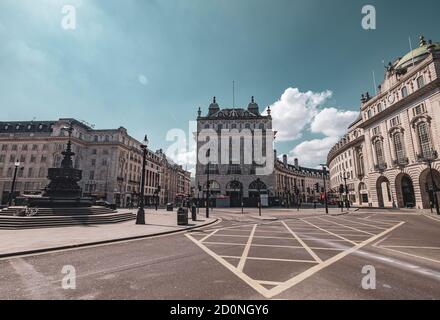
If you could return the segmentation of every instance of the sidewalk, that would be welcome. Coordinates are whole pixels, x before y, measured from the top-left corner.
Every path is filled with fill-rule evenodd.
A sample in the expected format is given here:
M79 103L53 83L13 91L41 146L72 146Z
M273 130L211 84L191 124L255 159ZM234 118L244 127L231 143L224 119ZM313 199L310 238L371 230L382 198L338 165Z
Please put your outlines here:
M81 226L20 230L0 230L0 258L10 256L35 253L60 249L65 249L89 245L106 243L125 240L148 237L201 227L217 222L216 218L207 219L199 214L198 221L194 222L189 218L189 226L177 226L177 212L167 212L164 210L155 211L150 209L146 209L145 221L147 225L136 225L134 220L126 222L114 224Z

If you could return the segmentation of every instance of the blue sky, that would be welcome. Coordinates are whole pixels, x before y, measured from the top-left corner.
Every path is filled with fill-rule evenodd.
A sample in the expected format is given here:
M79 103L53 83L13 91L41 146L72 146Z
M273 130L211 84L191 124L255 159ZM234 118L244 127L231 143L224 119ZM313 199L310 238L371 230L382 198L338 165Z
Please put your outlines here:
M412 36L414 47L420 34L440 42L438 11L440 4L437 0L410 1L307 0L52 0L0 0L0 92L1 120L55 119L61 117L73 117L95 124L97 128L126 127L132 135L139 139L147 132L153 148L167 147L165 139L168 129L177 128L187 129L189 120L194 120L199 106L206 111L212 97L217 95L220 106L232 106L232 80L236 81L236 105L246 106L253 94L262 109L270 104L278 108L279 119L273 121L286 135L275 145L279 152L303 157L303 164L314 166L324 158L328 148L342 132L341 128L355 117L361 92L373 92L372 69L380 81L383 76L382 60L388 62L409 51L408 37ZM377 29L367 31L361 28L362 8L366 4L375 5L377 12ZM76 30L64 30L60 24L63 17L61 10L64 5L73 5L76 9ZM337 128L328 128L328 120L334 118ZM283 112L290 113L292 118L282 119Z

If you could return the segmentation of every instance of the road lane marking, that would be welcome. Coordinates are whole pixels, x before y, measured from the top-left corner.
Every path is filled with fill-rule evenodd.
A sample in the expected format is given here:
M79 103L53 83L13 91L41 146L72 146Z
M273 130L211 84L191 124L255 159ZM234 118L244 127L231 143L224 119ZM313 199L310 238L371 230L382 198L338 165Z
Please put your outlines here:
M268 290L255 280L250 277L229 263L214 252L199 242L189 234L184 235L192 241L204 251L207 253L218 262L225 267L242 280L259 293L266 298L270 298Z
M301 263L306 263L315 264L318 262L310 260L294 259L288 259L274 258L254 257L248 257L245 259L249 260L268 261L290 262ZM223 258L238 259L242 258L238 256L233 256L221 255L220 257ZM239 270L242 271L242 269Z
M421 214L424 216L432 220L434 220L438 222L440 222L440 219L435 218L431 216L425 214Z
M342 226L343 226L350 229L363 233L373 236L375 235L375 234L365 231L349 226L345 225L343 225L339 223L333 221L331 222L337 225ZM325 221L329 221L327 219L321 218L318 217L318 219Z
M202 242L209 238L210 237L218 232L219 231L218 229L214 231L209 234L201 239L200 242Z
M385 228L373 225L368 224L361 222L356 221L354 217L353 220L349 220L345 218L336 217L337 219L342 220L349 222L349 221L354 223L357 224L363 225L366 226L377 229L383 230L387 229Z
M281 285L269 290L271 297L275 296L292 287L308 278L316 273L321 270L329 266L345 257L350 254L355 252L370 243L375 241L385 235L404 224L406 222L401 222L396 225L386 230L381 233L376 235L369 239L343 252L311 268L300 274L285 282Z
M287 229L298 241L307 251L318 263L322 263L322 261L310 248L301 238L296 235L296 233L291 230L287 224L283 221L281 222Z
M302 220L309 224L316 227L317 228L328 233L341 239L351 243L355 245L357 244L357 243L351 240L347 239L332 232L317 226L312 223L309 222L305 220ZM333 239L332 241L334 241Z
M254 226L249 237L246 245L243 252L239 263L237 268L241 271L243 271L247 256L248 256L255 232L257 225L254 225Z
M276 286L282 284L282 282L267 281L263 280L255 280L259 283L263 285L269 285Z

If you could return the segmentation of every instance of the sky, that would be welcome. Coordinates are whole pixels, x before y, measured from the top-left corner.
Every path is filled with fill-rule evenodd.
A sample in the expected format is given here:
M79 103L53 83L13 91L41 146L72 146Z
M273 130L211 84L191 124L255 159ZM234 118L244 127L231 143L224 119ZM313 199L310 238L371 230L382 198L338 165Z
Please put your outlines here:
M288 154L290 159L298 157L301 165L314 167L325 160L328 151L358 114L361 93L374 90L372 71L376 74L378 84L383 78L383 60L387 63L409 52L409 36L415 48L420 34L434 41L440 41L439 18L440 2L435 0L408 1L404 0L187 0L0 0L0 93L1 121L26 120L51 120L70 117L85 121L100 129L126 127L131 135L140 140L148 133L151 149L167 148L173 142L165 140L170 129L180 128L188 132L188 122L196 119L198 107L205 113L214 95L221 107L232 107L232 81L235 81L235 105L246 107L253 95L262 110L271 105L274 128L278 133L275 147L279 154ZM376 10L376 30L362 29L363 5L373 5ZM65 29L66 5L75 8L75 29ZM176 161L191 169L194 161L192 150L180 154Z

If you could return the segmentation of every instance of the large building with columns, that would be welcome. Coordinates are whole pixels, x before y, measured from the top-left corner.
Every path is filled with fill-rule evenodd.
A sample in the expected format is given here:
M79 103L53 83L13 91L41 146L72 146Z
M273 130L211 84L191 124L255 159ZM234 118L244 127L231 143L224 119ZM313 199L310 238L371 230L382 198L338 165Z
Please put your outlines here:
M48 183L47 176L48 168L59 166L62 158L61 153L64 149L68 139L67 133L63 128L72 125L74 129L72 136L72 148L75 153L74 160L74 167L83 171L80 183L84 196L89 196L98 199L103 199L120 206L136 205L139 199L142 167L142 157L141 142L130 136L125 128L121 127L116 129L94 129L91 125L72 119L60 119L52 121L24 121L0 122L0 200L3 205L9 201L15 165L18 161L17 183L14 190L16 194L39 194ZM157 202L157 187L162 183L159 199L161 204L174 201L173 197L178 193L188 193L190 182L182 178L190 175L179 166L170 165L166 159L160 153L147 150L147 160L145 182L145 201L147 205ZM168 180L161 178L167 173ZM173 190L170 194L167 190Z
M427 209L435 205L436 194L440 199L440 160L437 153L440 149L440 43L434 43L421 37L419 47L407 53L387 66L384 80L378 87L376 96L372 96L368 93L361 95L360 117L348 128L347 133L329 152L327 161L330 171L330 180L332 188L337 188L344 180L344 174L349 185L349 195L352 203L360 206L383 207L391 207Z
M313 191L316 183L323 186L323 178L328 179L321 170L311 169L299 166L297 158L294 165L287 163L287 156L283 155L283 161L278 160L276 153L272 148L276 133L272 128L272 121L270 107L265 114L260 113L259 107L253 96L247 108L220 108L215 98L209 107L205 116L199 108L197 122L197 158L195 186L202 190L198 197L206 196L208 176L209 170L209 190L211 198L229 198L229 206L240 206L242 198L245 206L255 206L259 195L267 195L267 205L275 205L283 203L311 202L319 196ZM201 148L214 136L218 142L213 148L218 149L218 156L208 163L202 163L199 157L207 152ZM250 141L248 147L244 135L248 131L254 140ZM233 148L234 143L233 137L237 137L239 142L234 150L239 152L234 157ZM226 162L222 157L222 147L228 150ZM257 149L258 138L261 138L261 155ZM225 131L232 137L223 140ZM253 161L245 161L246 155L250 155ZM265 159L265 163L258 160L259 156ZM295 195L294 188L298 188L299 193ZM265 167L264 173L258 172Z

